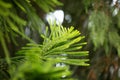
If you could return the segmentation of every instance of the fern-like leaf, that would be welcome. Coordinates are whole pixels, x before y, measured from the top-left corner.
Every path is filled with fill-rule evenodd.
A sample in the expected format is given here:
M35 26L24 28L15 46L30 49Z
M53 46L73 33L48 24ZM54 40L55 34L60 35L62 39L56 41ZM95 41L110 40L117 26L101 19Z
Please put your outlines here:
M43 34L41 35L43 38L44 39L43 44L39 45L41 44L28 43L26 47L22 47L24 48L19 52L19 54L23 54L28 55L31 53L32 54L38 54L40 59L45 60L53 59L57 62L61 62L74 65L88 66L89 64L85 62L89 61L89 59L73 59L69 57L72 56L83 56L81 57L86 56L88 55L88 51L81 51L82 45L87 44L84 42L80 42L84 37L85 36L80 36L80 32L78 30L74 30L74 27L66 28L62 26L59 26L53 25L51 26L50 27L50 35L47 28L46 29L46 33L44 36Z

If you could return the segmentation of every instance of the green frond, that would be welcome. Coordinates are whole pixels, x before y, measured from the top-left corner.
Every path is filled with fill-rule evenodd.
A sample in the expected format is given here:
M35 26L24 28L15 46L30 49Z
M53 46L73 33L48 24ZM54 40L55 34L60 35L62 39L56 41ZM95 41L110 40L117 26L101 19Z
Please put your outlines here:
M37 44L33 44L31 43L27 45L28 46L22 48L22 49L19 53L19 54L23 54L25 55L31 53L35 54L39 54L39 57L44 60L49 60L49 58L52 58L59 62L67 63L70 64L75 65L75 64L83 66L87 66L90 64L85 63L89 60L87 59L82 60L80 59L72 59L68 56L86 56L88 55L88 51L81 51L82 45L86 44L87 43L82 43L81 41L84 37L85 36L80 36L80 32L76 30L74 30L74 27L66 28L62 27L64 26L59 26L53 25L55 26L50 26L50 34L46 32L46 33L44 36L42 33L41 37L42 36L44 40L42 45ZM61 59L65 58L65 60L63 60ZM58 60L56 59L61 58ZM47 29L46 31L48 31Z
M89 22L88 27L90 31L90 37L95 47L96 48L100 47L100 46L105 44L105 41L107 37L107 34L104 33L108 32L110 26L111 20L110 22L109 16L107 16L104 12L100 11L96 11L92 12L92 13L89 18Z

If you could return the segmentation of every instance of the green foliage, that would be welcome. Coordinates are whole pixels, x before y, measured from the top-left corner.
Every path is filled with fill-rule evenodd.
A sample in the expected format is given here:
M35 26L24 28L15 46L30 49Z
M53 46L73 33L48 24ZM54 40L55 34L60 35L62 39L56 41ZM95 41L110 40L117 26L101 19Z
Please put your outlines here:
M93 12L92 12L89 18L89 22L88 27L90 31L90 37L95 47L95 49L100 48L102 46L103 46L105 50L107 55L109 55L108 53L110 52L110 48L113 47L115 47L118 52L118 55L120 55L120 50L119 52L120 46L120 37L118 31L119 26L119 22L118 24L117 22L118 26L115 26L110 17L107 15L102 11L95 11ZM117 15L117 17L119 21L119 17Z
M0 3L0 42L4 50L7 60L8 63L10 63L9 56L9 51L7 49L6 42L10 43L11 42L15 43L16 44L17 44L16 37L21 36L28 40L28 41L33 42L35 42L30 39L30 38L27 37L24 33L25 26L28 26L33 30L31 31L36 30L36 32L41 33L42 31L41 26L43 23L40 17L38 16L35 5L32 4L34 3L40 7L37 8L42 8L43 10L48 12L49 11L57 5L61 5L61 3L56 0L43 0L45 1L41 0L11 0L13 1L9 0L1 0ZM40 6L41 5L43 6Z
M109 18L104 12L100 11L96 11L92 12L92 13L89 18L89 22L88 27L90 31L90 37L92 40L96 48L100 47L99 46L104 44L107 37L106 31L107 33L108 30L110 25L110 21Z
M34 5L31 4L34 3L40 7L37 8L42 8L43 10L47 12L53 9L53 7L55 7L57 5L61 5L61 3L56 0L33 0L33 3L32 0L15 0L11 1L9 0L5 1L1 0L0 3L0 41L2 37L3 38L7 38L8 42L9 41L12 39L13 42L17 42L14 40L14 36L15 37L19 35L23 36L25 38L27 37L25 36L24 35L24 29L25 27L23 26L27 26L29 22L31 24L30 27L34 30L38 30L38 32L41 32L41 24L43 24L43 23L39 16L38 16ZM22 15L27 15L26 20L22 18L21 14ZM17 12L19 11L20 13ZM27 39L29 40L28 37Z
M14 40L13 36L14 37L18 35L15 33L20 33L19 28L20 26L21 27L26 25L26 21L20 18L17 14L14 8L13 9L13 5L11 3L5 2L1 0L0 3L0 30L1 34L0 32L0 38L4 38L4 37L8 39L6 40L10 40L11 38L10 38L11 36L13 40ZM18 28L18 24L19 26Z
M57 5L63 5L57 0L5 0L1 0L0 3L0 42L4 50L5 56L6 59L0 59L0 75L0 79L5 80L54 80L73 80L71 77L72 72L69 69L70 65L88 66L90 64L86 63L90 60L85 58L88 54L88 51L81 51L82 46L86 44L86 42L81 42L81 41L84 37L85 36L80 36L80 32L76 30L74 30L74 27L66 28L62 27L64 26L60 26L54 25L50 26L50 33L47 26L45 34L41 34L41 37L44 39L43 44L38 44L36 43L24 34L24 30L26 26L30 27L32 31L37 31L35 32L41 33L42 31L41 26L43 23L41 19L38 15L37 10L41 8L44 12L47 12L51 10ZM7 41L8 43L12 42L17 43L16 38L19 36L21 36L28 40L29 42L26 47L24 47L20 50L19 51L15 57L10 58L9 55L9 51L7 48ZM6 63L7 69L2 69L6 66L2 64L1 63L2 62ZM64 64L64 66L56 66L57 63ZM78 56L80 58L74 59L74 58Z
M19 34L15 34L17 33L20 33L21 34L20 30L19 32L18 24L19 26L20 27L25 26L26 23L25 20L21 19L16 13L14 9L12 4L7 2L5 2L1 0L0 3L0 42L5 52L7 62L10 63L9 56L9 50L8 52L5 40L9 42L12 40L14 43L16 42L14 38L15 37Z
M62 0L64 4L64 5L62 8L64 11L66 15L70 15L71 19L71 23L70 21L69 25L75 25L78 30L80 29L83 34L89 35L89 37L87 37L88 44L87 45L85 48L88 50L90 50L90 59L91 66L86 69L81 69L81 67L80 67L76 69L76 73L73 75L79 77L79 80L109 80L115 79L116 80L120 80L120 77L118 76L119 72L120 64L119 66L120 61L120 57L118 57L118 55L120 56L120 17L120 0L74 0ZM66 19L65 18L64 25L68 26L68 23ZM113 68L111 72L111 67ZM78 73L79 72L81 73ZM81 78L82 76L82 79Z
M53 60L44 62L41 62L36 60L33 62L34 61L30 62L32 61L30 60L27 61L27 60L17 68L13 68L13 70L11 70L11 75L12 73L11 80L20 80L18 79L27 80L42 80L40 79L45 80L61 80L63 75L64 77L65 78L71 74L70 70L69 72L69 68L68 66L60 67L55 67L54 64L55 64ZM68 80L70 79L68 78L67 78ZM18 74L15 74L16 73Z
M22 48L17 54L24 56L24 60L22 64L21 63L20 67L18 63L17 67L13 67L15 66L11 67L14 69L10 69L11 74L12 78L12 80L19 80L17 79L30 80L42 79L45 80L62 80L66 79L67 80L71 80L71 78L69 76L73 73L69 71L69 66L66 64L77 65L84 66L88 66L89 64L85 62L89 61L89 59L72 59L71 56L81 56L83 57L88 55L88 51L81 51L79 50L83 47L81 46L86 44L86 42L82 43L80 42L84 37L79 35L81 34L78 32L80 31L74 30L74 27L66 28L65 28L61 26L52 25L51 27L50 25L50 34L48 31L48 26L46 29L46 34L42 35L44 34L41 35L43 38L44 39L43 44L39 44L31 43L27 44L27 46ZM58 63L64 63L67 65L57 67L57 66L54 65Z
M63 5L61 3L56 0L43 0L45 1L41 0L32 0L34 1L30 0L14 0L15 4L17 4L18 7L26 14L27 14L27 18L28 22L32 25L30 27L34 30L38 30L40 34L42 32L41 29L42 31L41 26L43 24L44 24L37 14L36 11L36 9L37 11L36 6L33 6L36 5L38 6L38 10L40 7L43 11L48 12L52 10L53 10L53 8L57 5ZM34 3L34 5L32 4Z
M64 5L56 0L48 0L50 1L46 0L42 1L44 0L35 0L36 4L44 10L46 12L50 12L48 11L53 10L53 6L54 7L57 5Z
M40 35L43 37L44 41L42 45L36 44L28 44L27 47L23 47L23 50L20 51L19 54L24 54L31 53L35 54L33 53L39 54L39 57L44 60L55 59L56 62L63 62L69 64L73 64L78 65L87 66L88 64L84 62L88 61L88 59L70 59L69 56L86 56L88 55L88 51L80 51L80 48L81 50L83 44L87 44L85 42L83 43L79 42L85 37L83 36L78 36L80 35L79 31L73 29L75 28L73 27L68 28L68 29L61 26L59 26L53 25L55 26L50 26L51 33L49 35L48 32L48 28L46 28L46 34L44 35Z
M112 28L114 29L110 31L108 35L109 36L109 40L111 44L112 45L117 49L119 57L120 55L120 37L116 29Z
M93 2L95 0L82 0L82 4L84 4L85 11L88 12L89 5L90 6Z

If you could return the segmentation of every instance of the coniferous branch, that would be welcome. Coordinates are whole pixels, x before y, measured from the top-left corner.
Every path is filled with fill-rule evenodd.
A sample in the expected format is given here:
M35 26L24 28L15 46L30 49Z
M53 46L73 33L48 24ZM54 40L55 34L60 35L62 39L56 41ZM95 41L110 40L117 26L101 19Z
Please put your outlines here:
M84 36L80 36L80 32L76 30L74 30L74 27L66 28L62 27L64 26L59 26L53 25L55 26L50 26L50 33L49 35L48 30L45 31L47 31L45 35L41 35L43 38L44 39L43 44L39 45L41 44L33 44L31 43L27 45L28 46L22 48L22 49L19 53L19 54L23 54L26 55L30 53L40 54L39 55L39 57L44 60L48 60L51 59L51 58L56 60L56 62L61 62L69 64L73 64L85 66L87 66L90 64L84 63L90 60L86 59L71 59L67 56L86 56L88 55L88 51L80 51L81 47L82 49L82 45L81 43L83 42L79 42L84 38ZM85 44L84 41L83 44Z
M46 27L46 34L41 35L44 40L43 44L37 44L29 38L24 34L24 27L28 25L29 21L31 24L30 26L32 30L38 30L39 33L41 33L41 24L43 23L41 19L39 17L36 12L35 6L31 3L35 3L36 4L46 12L50 11L51 10L57 5L62 5L56 0L15 0L11 1L8 0L4 1L0 1L0 40L1 42L7 38L9 42L13 40L13 42L15 42L15 38L20 35L30 41L32 43L26 44L28 45L18 52L18 53L23 55L23 57L19 56L16 58L13 57L11 60L9 58L8 63L11 61L11 65L9 66L8 73L10 76L10 80L20 80L18 79L27 80L40 80L38 79L46 80L50 79L51 80L59 80L63 79L70 80L72 79L68 76L72 74L73 73L69 71L69 65L56 67L56 63L62 63L74 65L87 66L90 64L86 63L90 59L83 59L85 58L79 59L74 59L69 56L81 56L83 57L88 55L88 51L80 51L80 48L81 50L83 44L87 44L83 42L79 42L85 37L79 35L81 34L78 32L80 31L74 30L74 27L66 28L59 26L54 25L50 26L50 33ZM26 18L21 17L21 14L19 13L16 12L20 10L24 15L27 15ZM5 43L4 41L3 47L5 47L5 49L7 52L6 48ZM13 38L12 39L12 40L9 39Z
M61 26L54 25L50 26L50 33L47 26L45 34L40 35L44 38L43 44L29 43L18 52L17 54L19 54L18 57L18 59L20 55L24 56L23 61L20 66L16 65L18 67L14 67L14 65L10 71L9 71L11 76L12 76L11 80L26 79L24 80L28 79L30 80L41 79L46 80L51 79L51 80L55 79L60 80L75 80L70 77L70 76L72 73L69 69L69 65L66 64L74 65L85 66L87 66L90 64L86 63L87 61L88 63L89 59L81 58L83 59L75 59L68 56L81 56L83 57L88 55L88 51L81 51L82 46L86 44L86 42L81 42L81 40L85 37L81 36L80 37L80 32L76 30L74 30L74 27L66 28L62 26ZM61 66L57 66L55 65L59 63L63 63L67 65ZM18 74L15 74L16 73ZM27 77L28 76L30 77Z

